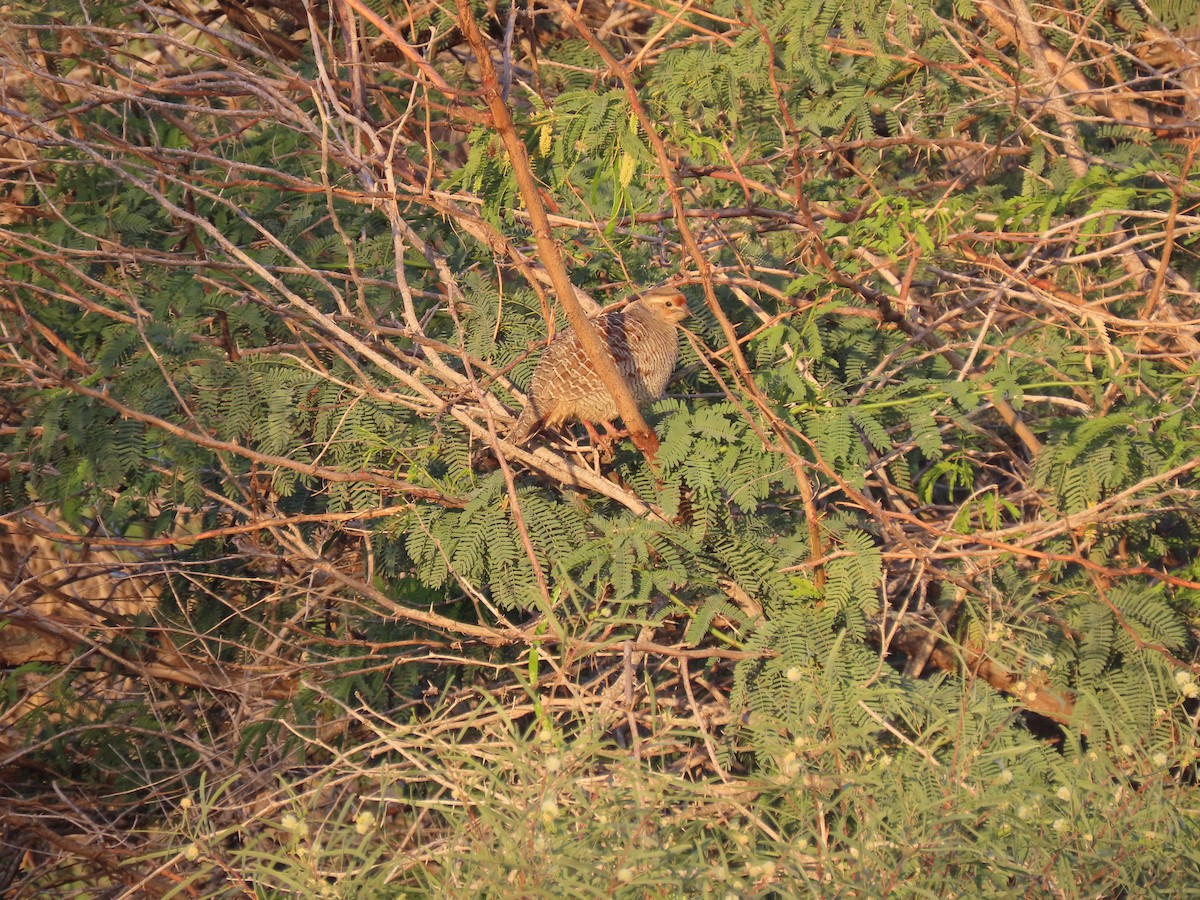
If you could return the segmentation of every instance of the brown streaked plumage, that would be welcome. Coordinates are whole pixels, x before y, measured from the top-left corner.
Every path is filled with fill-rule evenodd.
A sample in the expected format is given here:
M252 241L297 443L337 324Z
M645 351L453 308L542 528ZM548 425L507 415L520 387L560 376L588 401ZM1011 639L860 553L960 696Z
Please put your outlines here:
M644 406L662 396L678 359L678 342L676 325L690 314L683 294L676 288L656 288L621 309L597 317L592 323L599 333L638 405ZM579 420L589 427L594 423L609 423L619 415L616 403L585 354L572 329L560 333L545 351L534 372L528 403L507 439L520 446L543 427L556 427L567 421Z

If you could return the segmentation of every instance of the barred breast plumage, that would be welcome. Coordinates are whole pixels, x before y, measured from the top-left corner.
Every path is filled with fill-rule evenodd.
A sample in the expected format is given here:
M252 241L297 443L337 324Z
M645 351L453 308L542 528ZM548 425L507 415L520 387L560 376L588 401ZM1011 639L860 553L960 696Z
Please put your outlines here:
M658 288L647 293L624 308L598 317L593 322L638 405L643 406L662 396L678 360L678 340L676 324L689 315L686 298L675 288ZM514 443L522 444L543 427L555 427L568 420L579 420L587 424L611 421L619 415L615 401L588 359L573 330L567 329L558 335L545 352L534 371L528 404L507 438Z

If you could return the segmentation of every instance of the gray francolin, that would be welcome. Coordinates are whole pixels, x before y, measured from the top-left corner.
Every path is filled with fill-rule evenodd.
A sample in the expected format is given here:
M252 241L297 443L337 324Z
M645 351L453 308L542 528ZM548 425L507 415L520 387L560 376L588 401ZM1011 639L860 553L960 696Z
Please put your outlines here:
M689 315L686 299L678 289L662 287L651 290L623 308L600 316L592 321L639 406L644 406L661 397L678 361L678 340L676 325ZM603 423L607 431L619 413L615 401L588 359L572 329L566 329L553 340L535 369L529 394L529 402L508 436L508 441L521 445L543 427L556 427L569 420L581 420L595 439L594 423Z

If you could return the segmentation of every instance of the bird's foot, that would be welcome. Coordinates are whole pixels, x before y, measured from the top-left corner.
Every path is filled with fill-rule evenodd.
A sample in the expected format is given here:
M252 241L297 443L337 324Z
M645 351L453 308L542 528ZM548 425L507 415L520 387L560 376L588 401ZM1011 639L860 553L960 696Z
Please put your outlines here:
M584 421L584 425L588 433L593 447L598 449L600 462L610 462L614 456L614 434L611 427L611 423L604 421L600 424L604 426L605 434L601 435L590 422Z

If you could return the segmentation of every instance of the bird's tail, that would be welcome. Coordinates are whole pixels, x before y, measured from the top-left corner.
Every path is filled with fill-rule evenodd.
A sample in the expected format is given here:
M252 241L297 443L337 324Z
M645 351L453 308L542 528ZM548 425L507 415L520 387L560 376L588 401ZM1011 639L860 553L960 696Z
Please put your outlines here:
M506 437L508 441L518 446L522 445L532 437L541 426L542 422L541 417L535 403L531 400L522 412L520 416Z

